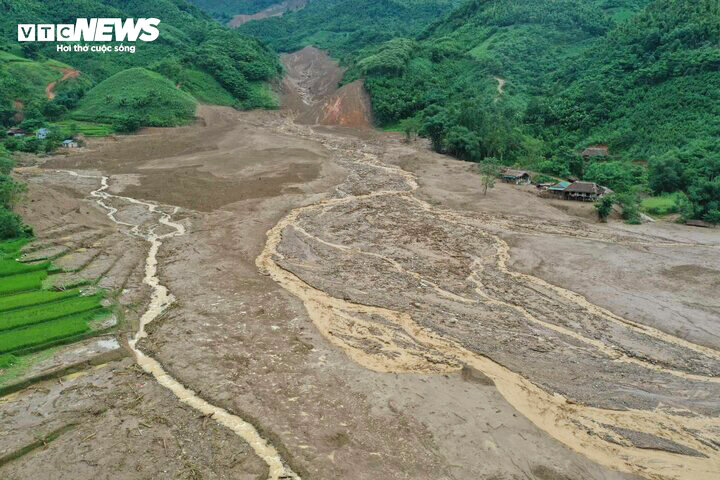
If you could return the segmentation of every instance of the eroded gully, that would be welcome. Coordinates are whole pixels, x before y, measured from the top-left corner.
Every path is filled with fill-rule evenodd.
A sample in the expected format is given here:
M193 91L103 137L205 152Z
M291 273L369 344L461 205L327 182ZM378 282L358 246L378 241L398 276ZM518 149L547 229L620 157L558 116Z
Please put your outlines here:
M107 217L116 224L130 228L130 233L147 241L150 245L145 263L145 273L143 281L151 290L151 297L147 309L140 318L137 331L128 343L138 364L144 371L153 376L158 383L172 392L180 401L229 429L242 438L267 465L269 469L269 480L280 480L287 479L300 480L299 476L284 462L273 445L263 438L252 424L220 407L213 405L199 396L170 375L158 361L143 352L138 346L138 342L147 336L146 327L166 311L173 303L175 299L166 287L162 285L158 276L157 254L165 239L185 235L185 226L181 223L173 221L173 216L179 212L179 207L162 206L128 197L114 195L107 192L109 188L109 176L99 176L83 175L70 171L61 171L77 177L99 179L102 186L91 193L97 204L107 211ZM145 233L142 232L142 223L133 224L119 220L116 215L119 209L110 203L114 201L125 202L141 206L147 209L148 213L159 215L158 223L149 227ZM159 226L170 228L170 232L162 234L155 233Z

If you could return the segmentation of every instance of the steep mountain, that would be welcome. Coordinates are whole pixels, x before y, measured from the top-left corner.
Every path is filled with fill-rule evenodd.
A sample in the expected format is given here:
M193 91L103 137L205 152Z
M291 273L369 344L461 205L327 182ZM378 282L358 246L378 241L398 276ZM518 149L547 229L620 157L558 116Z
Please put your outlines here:
M685 192L678 206L685 216L720 223L720 43L720 4L715 0L656 0L644 11L612 31L573 65L566 66L556 78L559 85L569 85L557 95L544 100L528 114L537 130L547 138L564 138L569 142L603 141L627 160L643 162L649 161L649 187L656 193Z
M557 95L549 96L540 118L545 124L582 141L601 141L635 159L645 159L681 145L718 136L720 126L720 3L712 0L657 0L641 13L614 29L572 63L564 66L555 77L556 84L564 87Z
M368 0L361 2L353 0L310 0L303 9L289 12L282 16L247 23L239 27L240 31L263 40L280 52L292 52L309 45L328 50L337 58L348 62L360 49L399 37L414 36L430 23L446 13L459 4L462 0Z

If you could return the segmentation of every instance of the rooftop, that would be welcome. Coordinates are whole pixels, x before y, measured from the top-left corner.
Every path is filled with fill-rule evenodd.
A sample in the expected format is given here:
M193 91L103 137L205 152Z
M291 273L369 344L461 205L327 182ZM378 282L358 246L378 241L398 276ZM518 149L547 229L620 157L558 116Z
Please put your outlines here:
M514 178L522 177L526 175L529 175L527 171L517 170L511 169L507 169L503 174L503 176L508 177L516 177Z
M579 181L573 183L564 190L570 192L580 193L599 194L603 193L603 189L594 183L590 182Z
M563 191L568 188L567 187L571 185L571 183L566 181L564 181L553 185L548 188L550 190L559 191Z

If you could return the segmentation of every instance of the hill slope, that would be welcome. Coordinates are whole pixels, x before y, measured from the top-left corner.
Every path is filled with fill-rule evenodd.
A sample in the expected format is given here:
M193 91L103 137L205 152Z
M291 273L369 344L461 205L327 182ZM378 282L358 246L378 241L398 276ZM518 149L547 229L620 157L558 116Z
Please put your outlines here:
M177 88L172 82L159 74L139 67L135 67L120 72L101 82L90 90L80 102L77 109L71 114L71 118L79 120L94 120L115 124L119 122L129 131L140 125L155 126L166 126L186 123L194 118L196 102L193 97ZM135 122L128 125L121 122ZM129 117L128 110L132 112Z
M686 217L720 221L719 151L720 119L720 4L713 0L588 0L525 0L517 3L494 0L469 0L450 12L449 5L429 2L374 1L372 8L334 0L314 0L301 12L248 24L241 29L258 35L278 48L292 50L311 43L327 49L349 67L344 83L363 78L372 99L374 118L382 127L400 124L431 139L436 150L478 162L489 156L556 176L574 175L605 184L620 192L686 192L678 207ZM578 153L591 143L609 143L613 161L583 160ZM401 26L396 24L403 16L412 19Z
M40 117L57 119L77 105L77 101L89 86L102 81L123 70L135 67L149 68L160 73L200 100L246 108L271 106L273 102L261 84L279 75L280 67L276 55L256 40L218 25L207 15L184 0L160 0L149 2L130 0L119 2L108 0L69 0L61 2L45 2L37 0L0 1L0 48L9 54L42 64L48 59L59 61L80 71L88 81L70 98L61 98L51 108L38 92L43 85L32 86L26 97L33 97L32 110L40 112ZM135 54L109 53L70 53L56 52L54 43L36 43L17 45L17 23L74 23L75 18L139 18L156 17L161 19L160 36L154 43L137 42ZM14 110L11 86L0 86L0 104L5 112ZM0 77L15 76L0 63ZM14 115L4 114L6 126Z
M459 4L462 0L368 0L361 2L350 0L310 0L303 9L287 13L281 17L275 17L248 23L239 27L239 31L249 34L267 42L275 49L282 52L292 52L309 45L328 50L336 57L347 62L361 49L369 45L375 45L398 37L413 36L434 20L443 15Z

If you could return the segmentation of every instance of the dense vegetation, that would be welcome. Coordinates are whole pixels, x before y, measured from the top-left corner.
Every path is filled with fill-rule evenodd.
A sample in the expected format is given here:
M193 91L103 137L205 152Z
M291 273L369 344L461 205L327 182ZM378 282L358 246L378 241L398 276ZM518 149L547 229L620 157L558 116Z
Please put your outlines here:
M71 117L80 120L94 120L119 125L123 131L134 131L141 125L158 126L169 126L185 123L194 117L196 101L192 96L176 88L175 84L160 74L141 68L132 68L120 72L101 82L89 91L80 101L77 109L72 112Z
M683 217L720 222L720 46L720 4L715 0L526 0L515 2L496 0L468 0L449 12L451 2L373 0L372 4L334 0L314 0L303 11L248 24L241 29L262 38L279 50L294 50L310 43L327 49L349 67L344 82L363 77L372 98L375 118L380 126L404 129L430 138L435 149L473 162L496 156L505 165L513 164L558 177L574 176L606 185L619 193L618 201L629 211L636 209L638 196L673 194L674 207L662 211L679 211ZM591 143L609 144L612 157L583 159L578 153Z
M356 57L361 49L400 37L413 36L420 32L426 25L441 16L460 3L462 0L366 0L361 2L354 0L311 0L304 8L293 12L289 12L280 17L274 17L241 25L239 30L267 42L277 51L288 52L298 50L308 45L330 50L334 56L347 63Z
M31 234L31 230L23 224L21 218L11 210L22 197L25 191L25 186L12 178L11 173L14 163L8 152L0 144L0 240L3 240ZM3 266L0 262L0 275L2 274Z
M224 24L237 15L243 15L254 14L266 9L274 4L281 3L282 0L189 0L199 8L209 13L215 18Z
M68 0L61 2L46 2L39 0L0 0L0 123L4 126L16 125L24 120L46 122L67 119L78 106L82 97L95 85L123 71L129 71L126 77L128 84L146 82L146 74L136 79L129 76L143 72L135 66L153 70L167 77L182 90L202 101L245 108L274 106L274 101L263 84L279 75L280 68L275 54L258 41L221 26L204 13L184 0L157 0L150 2L131 0L120 2L109 0ZM160 37L155 42L135 44L136 53L96 53L56 52L55 43L30 43L19 45L16 40L18 23L74 23L76 18L161 18ZM82 74L64 80L56 85L56 97L50 100L45 90L48 84L61 78L66 71L77 69ZM131 122L129 109L125 118L113 115L122 127ZM78 116L88 120L96 120L87 109ZM175 117L180 123L187 120L185 115ZM140 116L151 120L152 116Z

